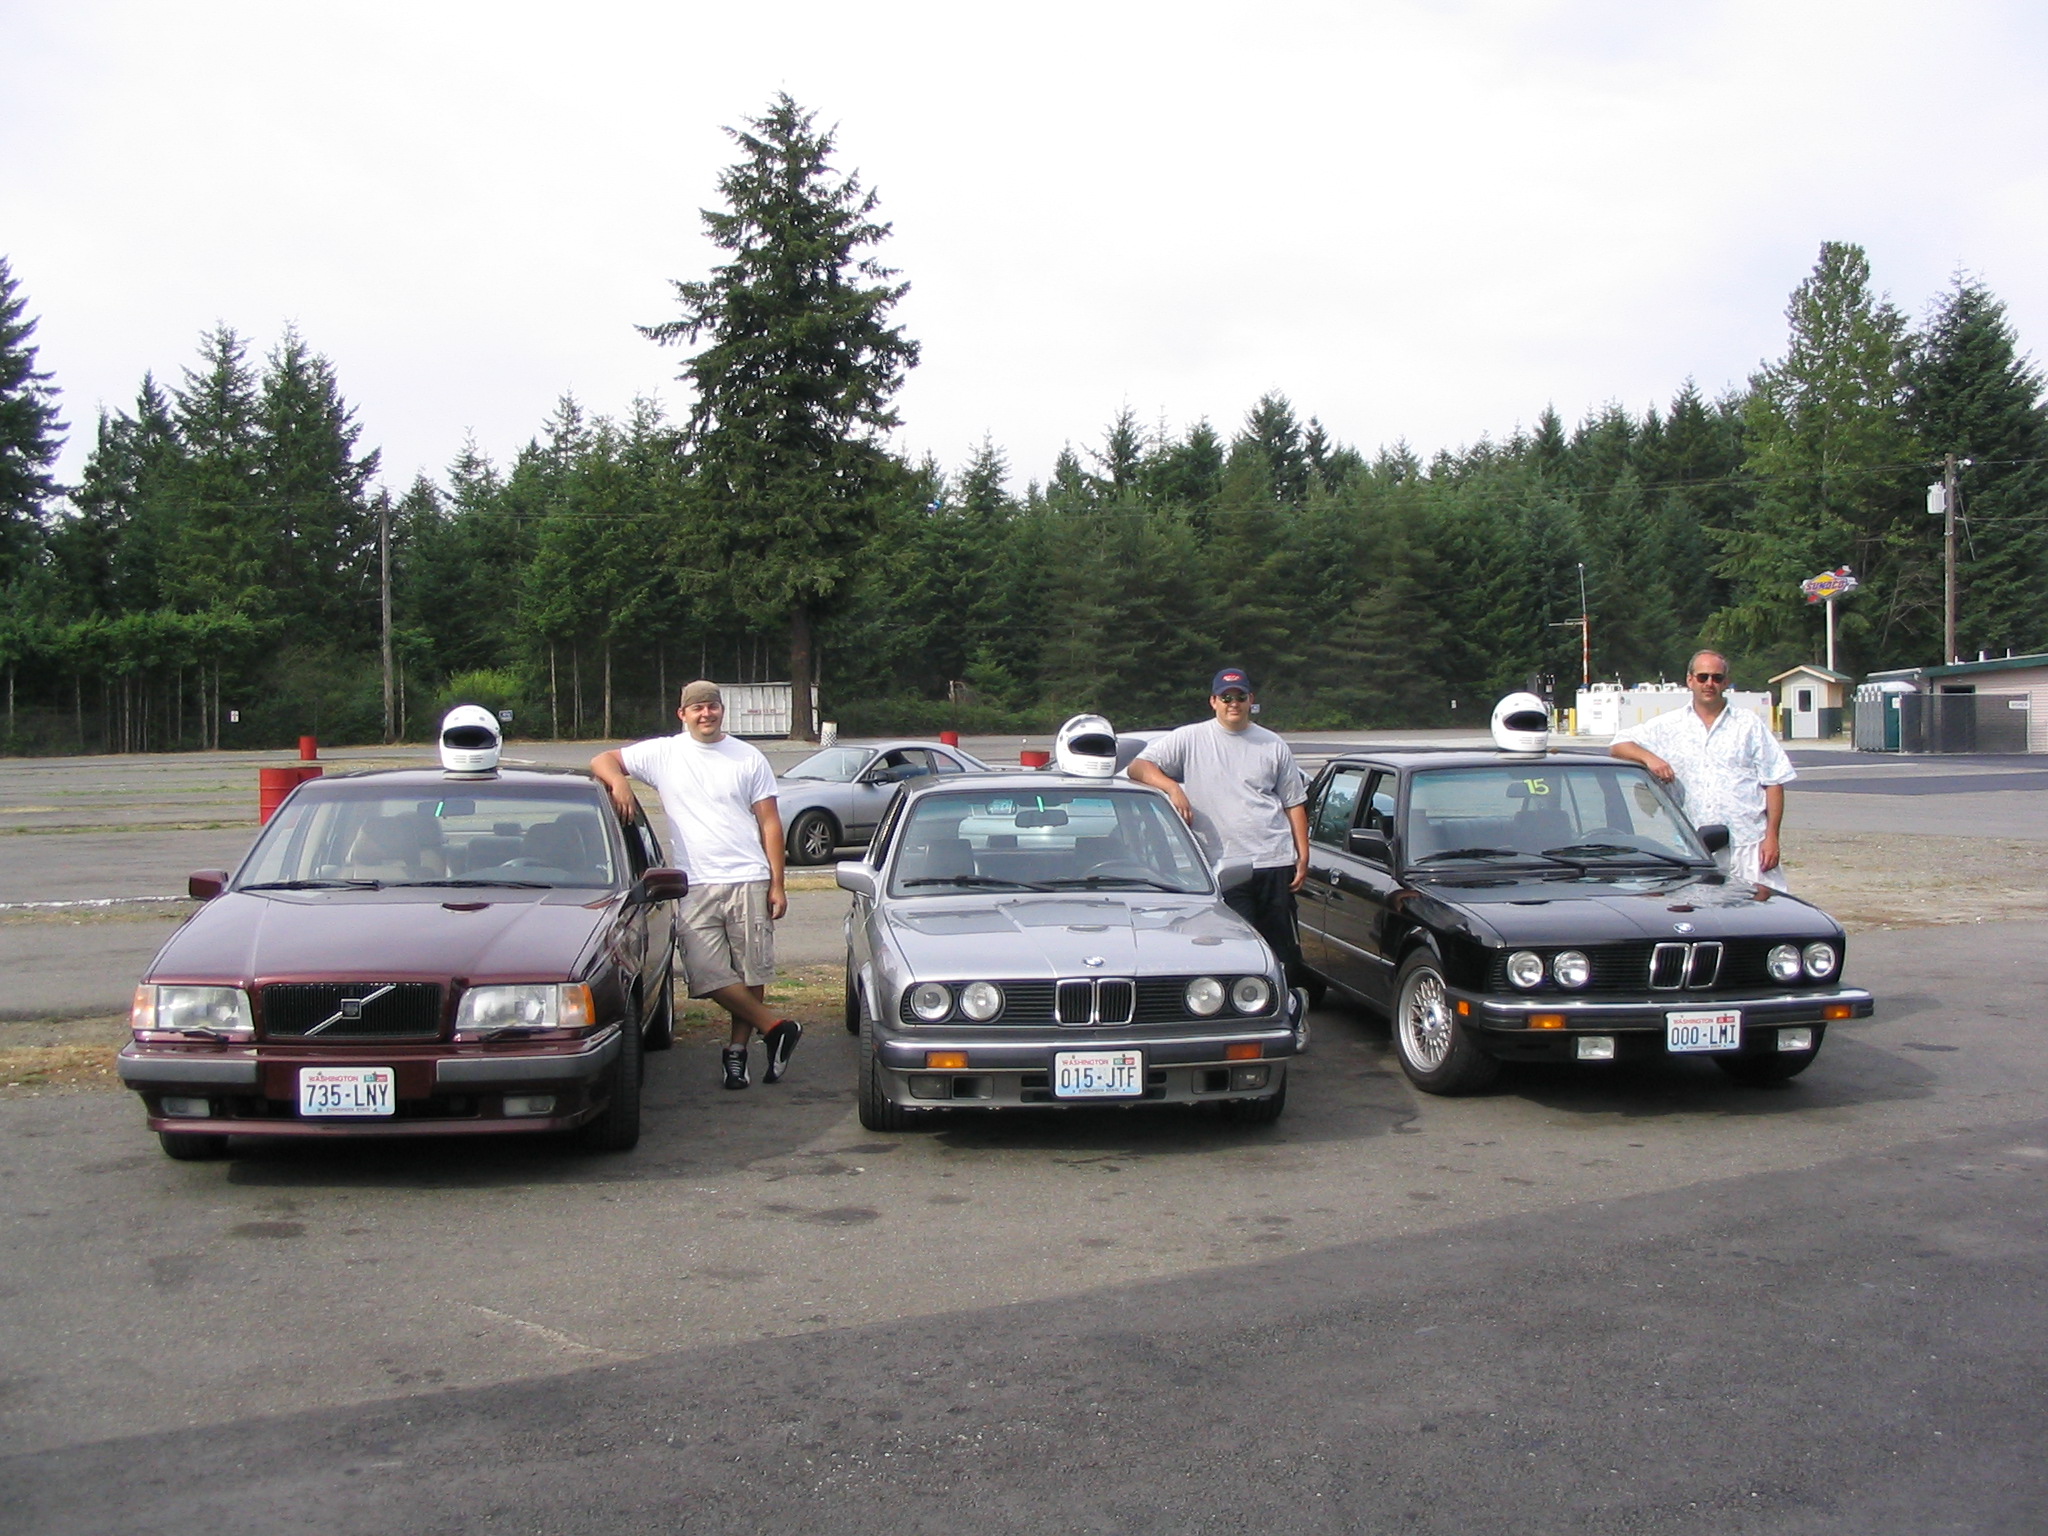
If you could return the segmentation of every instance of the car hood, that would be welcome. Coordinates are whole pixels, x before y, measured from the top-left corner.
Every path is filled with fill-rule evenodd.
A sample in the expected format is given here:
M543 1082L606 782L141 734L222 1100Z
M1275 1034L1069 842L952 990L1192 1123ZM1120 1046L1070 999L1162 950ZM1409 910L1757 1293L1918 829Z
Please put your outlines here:
M153 961L145 979L229 982L250 986L281 978L528 980L569 979L581 975L619 895L612 892L548 891L436 893L441 899L424 900L419 893L358 891L225 894L208 903L169 940Z
M1820 938L1839 935L1839 927L1826 913L1795 897L1738 881L1672 871L1668 877L1639 874L1548 876L1520 871L1467 872L1421 878L1410 889L1417 904L1444 908L1437 922L1454 912L1511 944L1618 942L1638 939L1779 937Z
M940 979L1174 975L1200 973L1271 974L1269 951L1247 923L1215 898L1064 896L984 898L930 898L885 910L884 921L890 937L916 977Z

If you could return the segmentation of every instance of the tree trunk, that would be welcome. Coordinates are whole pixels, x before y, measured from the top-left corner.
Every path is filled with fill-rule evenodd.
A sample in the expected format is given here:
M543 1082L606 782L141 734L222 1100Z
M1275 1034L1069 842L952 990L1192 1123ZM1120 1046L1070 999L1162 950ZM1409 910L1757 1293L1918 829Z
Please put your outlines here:
M555 740L560 740L557 662L557 647L551 640L549 647L550 681L550 737Z
M572 644L572 708L571 739L581 740L582 704L580 669L580 644Z
M613 737L613 699L612 642L609 636L604 640L603 671L603 738L608 741Z
M813 647L812 616L807 606L799 603L792 610L790 622L790 650L792 701L791 738L807 742L816 742L818 738L815 719L811 707L811 693L813 674Z

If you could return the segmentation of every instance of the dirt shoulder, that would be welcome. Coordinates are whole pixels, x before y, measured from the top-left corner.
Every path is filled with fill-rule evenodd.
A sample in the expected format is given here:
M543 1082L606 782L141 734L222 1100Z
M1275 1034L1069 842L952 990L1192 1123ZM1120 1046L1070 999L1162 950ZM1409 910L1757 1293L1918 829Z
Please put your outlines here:
M1811 831L1789 839L1785 875L1792 892L1830 912L1849 932L2048 917L2048 844L2013 839Z

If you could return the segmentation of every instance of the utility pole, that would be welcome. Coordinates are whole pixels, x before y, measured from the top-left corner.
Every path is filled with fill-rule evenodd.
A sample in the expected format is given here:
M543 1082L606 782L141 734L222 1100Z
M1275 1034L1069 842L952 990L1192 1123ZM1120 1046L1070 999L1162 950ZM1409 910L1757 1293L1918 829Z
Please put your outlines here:
M1951 664L1958 660L1956 645L1957 602L1956 567L1956 510L1959 492L1957 456L1952 452L1945 455L1943 472L1944 508L1944 661Z
M380 495L378 499L380 571L381 636L384 740L388 744L395 740L394 683L389 519L390 504L388 495Z

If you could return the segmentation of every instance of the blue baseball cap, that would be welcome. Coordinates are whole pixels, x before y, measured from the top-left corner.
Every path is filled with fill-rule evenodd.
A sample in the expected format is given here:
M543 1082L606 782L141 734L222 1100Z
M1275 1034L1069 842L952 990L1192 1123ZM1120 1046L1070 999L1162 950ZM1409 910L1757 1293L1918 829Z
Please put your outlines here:
M1227 667L1214 674L1210 691L1211 696L1217 696L1229 689L1240 689L1249 694L1255 691L1246 673L1241 668Z

